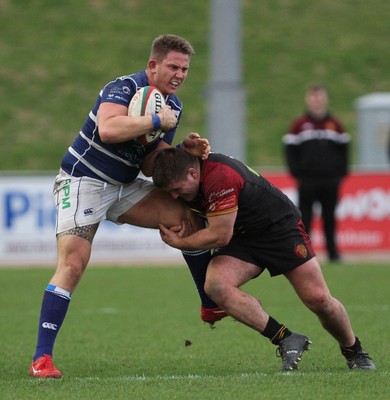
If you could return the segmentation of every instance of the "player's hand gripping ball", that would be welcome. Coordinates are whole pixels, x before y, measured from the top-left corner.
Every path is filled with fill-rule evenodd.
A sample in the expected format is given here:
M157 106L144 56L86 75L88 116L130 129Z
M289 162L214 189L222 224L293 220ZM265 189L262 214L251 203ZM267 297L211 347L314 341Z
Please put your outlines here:
M165 106L165 101L163 95L156 87L152 86L145 86L136 92L136 93L131 100L128 110L128 116L148 116L152 115L157 114L161 107ZM160 137L164 133L160 128L150 132L139 137L138 138L141 144L146 145L150 145Z

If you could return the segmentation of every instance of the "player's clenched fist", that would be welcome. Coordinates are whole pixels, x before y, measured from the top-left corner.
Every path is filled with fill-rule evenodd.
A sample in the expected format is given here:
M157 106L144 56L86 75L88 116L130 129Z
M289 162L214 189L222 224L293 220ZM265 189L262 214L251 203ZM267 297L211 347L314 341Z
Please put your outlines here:
M159 116L161 123L161 127L164 132L167 132L172 129L176 127L177 123L177 120L175 112L167 105L165 105L159 110L158 115Z

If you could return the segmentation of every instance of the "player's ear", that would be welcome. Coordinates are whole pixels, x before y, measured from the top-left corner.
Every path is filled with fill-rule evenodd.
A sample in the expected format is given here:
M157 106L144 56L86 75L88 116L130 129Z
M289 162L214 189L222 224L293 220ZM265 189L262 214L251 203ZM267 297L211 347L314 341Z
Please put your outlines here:
M188 170L188 175L195 180L199 179L198 178L198 172L195 168L191 167Z
M148 67L150 71L154 73L156 70L157 61L154 59L149 59L148 63Z

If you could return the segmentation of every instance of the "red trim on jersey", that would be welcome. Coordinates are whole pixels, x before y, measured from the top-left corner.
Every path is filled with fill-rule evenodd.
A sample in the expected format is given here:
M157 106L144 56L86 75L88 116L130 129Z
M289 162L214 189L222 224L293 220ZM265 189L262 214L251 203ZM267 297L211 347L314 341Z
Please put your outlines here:
M236 212L238 209L238 200L240 192L245 182L244 178L236 171L226 164L207 160L203 163L201 175L201 185L203 204L207 216L212 216Z

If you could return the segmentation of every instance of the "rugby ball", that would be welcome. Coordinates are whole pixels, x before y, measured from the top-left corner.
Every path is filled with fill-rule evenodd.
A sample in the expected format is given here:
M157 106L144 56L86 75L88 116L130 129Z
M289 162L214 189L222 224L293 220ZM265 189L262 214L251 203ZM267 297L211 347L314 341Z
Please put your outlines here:
M165 105L165 101L163 95L156 87L152 86L145 86L136 92L131 101L128 108L128 116L147 116L157 114L161 107ZM144 145L149 145L156 141L163 133L161 129L157 129L150 132L137 138L140 143Z

